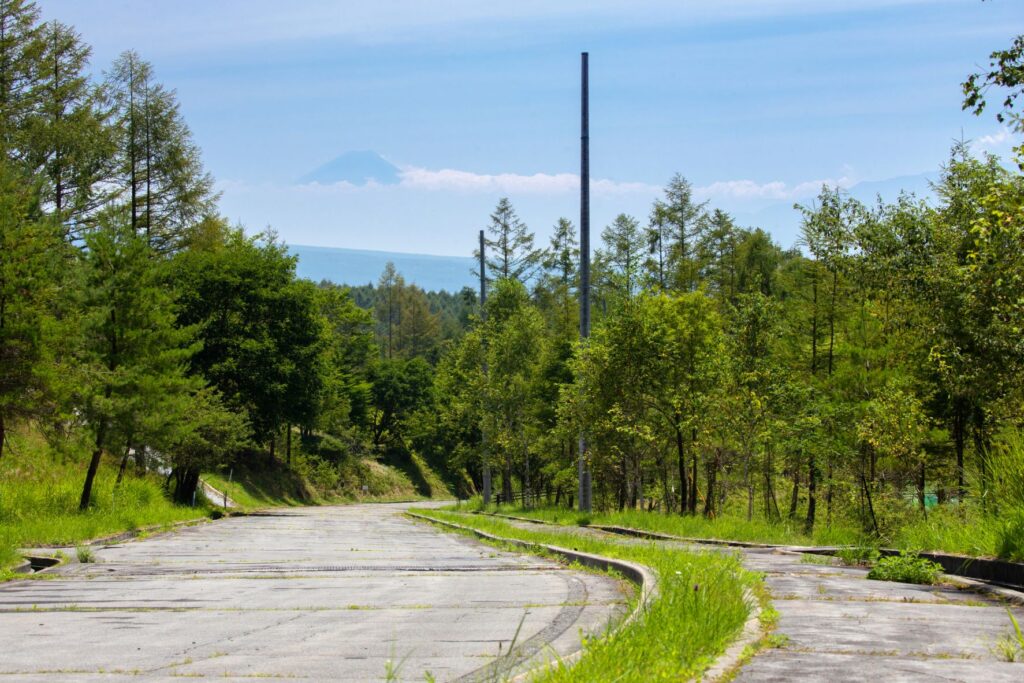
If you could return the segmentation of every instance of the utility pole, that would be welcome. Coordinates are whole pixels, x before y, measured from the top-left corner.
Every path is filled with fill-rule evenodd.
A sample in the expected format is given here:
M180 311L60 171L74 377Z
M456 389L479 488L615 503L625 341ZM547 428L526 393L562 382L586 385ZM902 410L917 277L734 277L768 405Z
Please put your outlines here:
M486 283L485 270L486 266L485 257L485 244L484 231L482 228L479 232L479 264L480 286L480 318L482 323L486 318ZM481 423L481 447L483 490L483 505L489 505L491 500L491 471L486 448L486 435ZM483 370L485 377L488 371L486 356L483 362Z
M580 337L584 344L590 333L590 188L589 165L589 96L588 73L588 53L584 51L581 55L581 160L580 183ZM591 512L592 485L590 469L587 460L587 446L585 434L581 432L579 439L578 468L579 489L578 493L579 511L584 512Z

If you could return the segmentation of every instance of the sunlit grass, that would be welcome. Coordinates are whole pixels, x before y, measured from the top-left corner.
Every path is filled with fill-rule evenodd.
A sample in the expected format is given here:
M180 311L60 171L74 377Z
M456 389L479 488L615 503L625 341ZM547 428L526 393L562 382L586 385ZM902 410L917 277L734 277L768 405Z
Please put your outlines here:
M729 552L694 552L666 548L655 543L622 544L581 535L514 527L498 519L443 511L421 510L423 514L473 527L500 536L572 548L581 551L633 561L649 566L658 574L660 594L638 620L612 636L596 637L585 642L585 656L570 668L556 661L536 679L542 681L672 681L690 679L703 671L739 633L750 612L748 589L758 582L757 576L743 569L738 558Z
M563 508L545 508L527 509L511 506L490 506L487 511L516 515L566 525L592 524L621 526L690 538L738 541L773 544L820 546L841 546L845 545L883 547L922 552L932 551L954 553L983 557L1002 557L1006 559L1024 560L1024 525L1011 515L1004 518L984 514L973 507L951 504L932 508L925 517L917 510L908 510L901 525L876 538L848 525L819 525L811 535L805 534L802 522L785 520L770 522L758 517L748 522L743 516L729 515L708 519L700 515L695 516L638 511L581 513Z
M164 493L161 480L154 476L138 477L128 473L120 486L115 488L116 464L106 461L102 464L93 488L92 505L86 513L78 512L78 505L86 467L84 460L70 455L63 458L54 456L39 437L31 433L19 433L11 436L11 446L0 463L0 566L8 566L18 561L17 548L54 545L75 545L85 540L154 525L168 525L175 522L205 517L206 507L191 508L173 505Z
M859 543L863 535L851 528L837 525L829 529L823 525L810 535L805 534L802 522L786 520L771 523L758 517L748 522L745 517L729 515L708 519L700 515L663 514L655 512L634 511L581 513L563 508L546 508L526 509L510 506L491 507L487 510L529 517L555 523L572 525L585 524L612 525L652 531L690 538L726 540L774 544L809 545L838 545Z

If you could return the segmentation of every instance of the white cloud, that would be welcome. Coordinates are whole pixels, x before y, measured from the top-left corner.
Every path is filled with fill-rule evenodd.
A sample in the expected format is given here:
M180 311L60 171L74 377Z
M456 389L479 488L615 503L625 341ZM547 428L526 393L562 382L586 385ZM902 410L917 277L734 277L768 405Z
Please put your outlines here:
M982 136L973 141L974 145L982 149L989 150L1001 148L1014 141L1013 133L1005 126L995 133Z
M837 179L825 179L806 181L790 185L781 181L773 181L762 183L750 180L717 181L705 186L695 188L694 193L701 199L763 200L792 200L816 195L824 184L833 187L848 188L854 184L853 180L845 176Z
M527 175L510 173L484 174L454 169L435 170L404 165L399 172L400 180L397 184L385 185L372 180L365 184L359 185L344 181L328 184L316 182L288 186L300 194L325 196L358 193L370 193L388 189L405 189L429 192L451 192L463 194L490 194L558 196L576 194L579 190L579 175L571 173L538 173ZM737 202L801 199L816 196L823 185L847 189L857 182L848 175L837 178L818 179L791 184L781 181L758 182L747 179L718 181L694 188L694 195L700 200L721 200ZM628 196L653 198L663 192L663 186L640 182L624 182L598 178L591 181L591 196L600 197ZM264 184L250 185L242 181L225 180L218 183L218 190L238 193L283 190L288 188Z
M480 174L452 169L432 170L414 167L406 167L401 170L401 185L419 189L470 192L494 192L512 194L558 194L578 192L580 186L579 175L570 173L521 175L508 173L498 174ZM593 193L608 195L657 192L660 188L643 183L633 182L622 183L607 179L593 179L590 187Z

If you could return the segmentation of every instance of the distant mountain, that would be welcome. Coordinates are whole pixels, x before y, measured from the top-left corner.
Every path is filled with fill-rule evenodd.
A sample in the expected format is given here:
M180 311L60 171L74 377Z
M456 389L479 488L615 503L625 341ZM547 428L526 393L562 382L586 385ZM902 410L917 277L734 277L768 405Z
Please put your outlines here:
M388 261L392 262L408 283L412 283L426 290L444 290L455 293L467 286L474 286L476 281L471 272L475 262L471 257L441 256L297 245L289 245L289 251L298 257L297 276L318 282L328 280L335 283L356 286L371 283L375 284Z
M381 184L397 184L400 179L400 172L398 168L373 151L349 151L300 178L301 183L319 183L325 185L346 182L356 185L364 185L371 181Z

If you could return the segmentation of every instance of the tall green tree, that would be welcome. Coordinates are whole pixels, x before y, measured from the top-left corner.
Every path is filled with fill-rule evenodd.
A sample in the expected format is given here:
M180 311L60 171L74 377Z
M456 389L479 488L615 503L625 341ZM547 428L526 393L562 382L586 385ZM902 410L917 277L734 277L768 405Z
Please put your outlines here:
M117 176L122 195L117 200L127 202L133 229L145 235L152 248L162 252L173 251L186 239L188 230L206 216L213 213L216 199L212 178L203 168L199 151L182 116L173 91L168 90L154 80L152 66L133 51L126 51L116 60L107 76L106 89L111 99L120 139L117 160Z
M47 405L53 367L51 356L55 340L55 314L57 300L61 293L62 247L59 233L52 222L41 216L31 180L16 170L6 158L0 157L0 457L2 457L8 427L16 420L40 415Z
M500 279L514 279L525 283L533 277L541 259L541 254L534 246L534 235L520 219L508 198L503 196L499 201L486 228L485 242L487 273L488 283ZM478 250L474 250L474 255L479 258Z
M39 10L34 2L23 0L0 0L0 142L4 154L13 160L24 161L28 147L26 132L29 122L37 107L38 87L38 69L40 57L43 51L43 42L40 35Z
M90 83L86 70L91 51L73 28L55 20L43 25L39 36L45 47L38 63L37 109L28 126L29 164L43 175L43 204L64 228L65 235L72 240L80 237L80 231L106 198L101 183L110 178L112 160L114 156L114 128L108 124L99 89Z
M153 258L147 242L130 228L129 217L120 211L104 216L97 229L87 235L79 290L82 316L75 394L78 409L92 435L93 447L79 505L83 511L90 505L92 487L103 453L135 444L159 443L164 435L160 427L182 414L189 394L201 388L202 379L187 376L187 364L195 349L192 330L176 325L174 298L163 282L162 263Z

